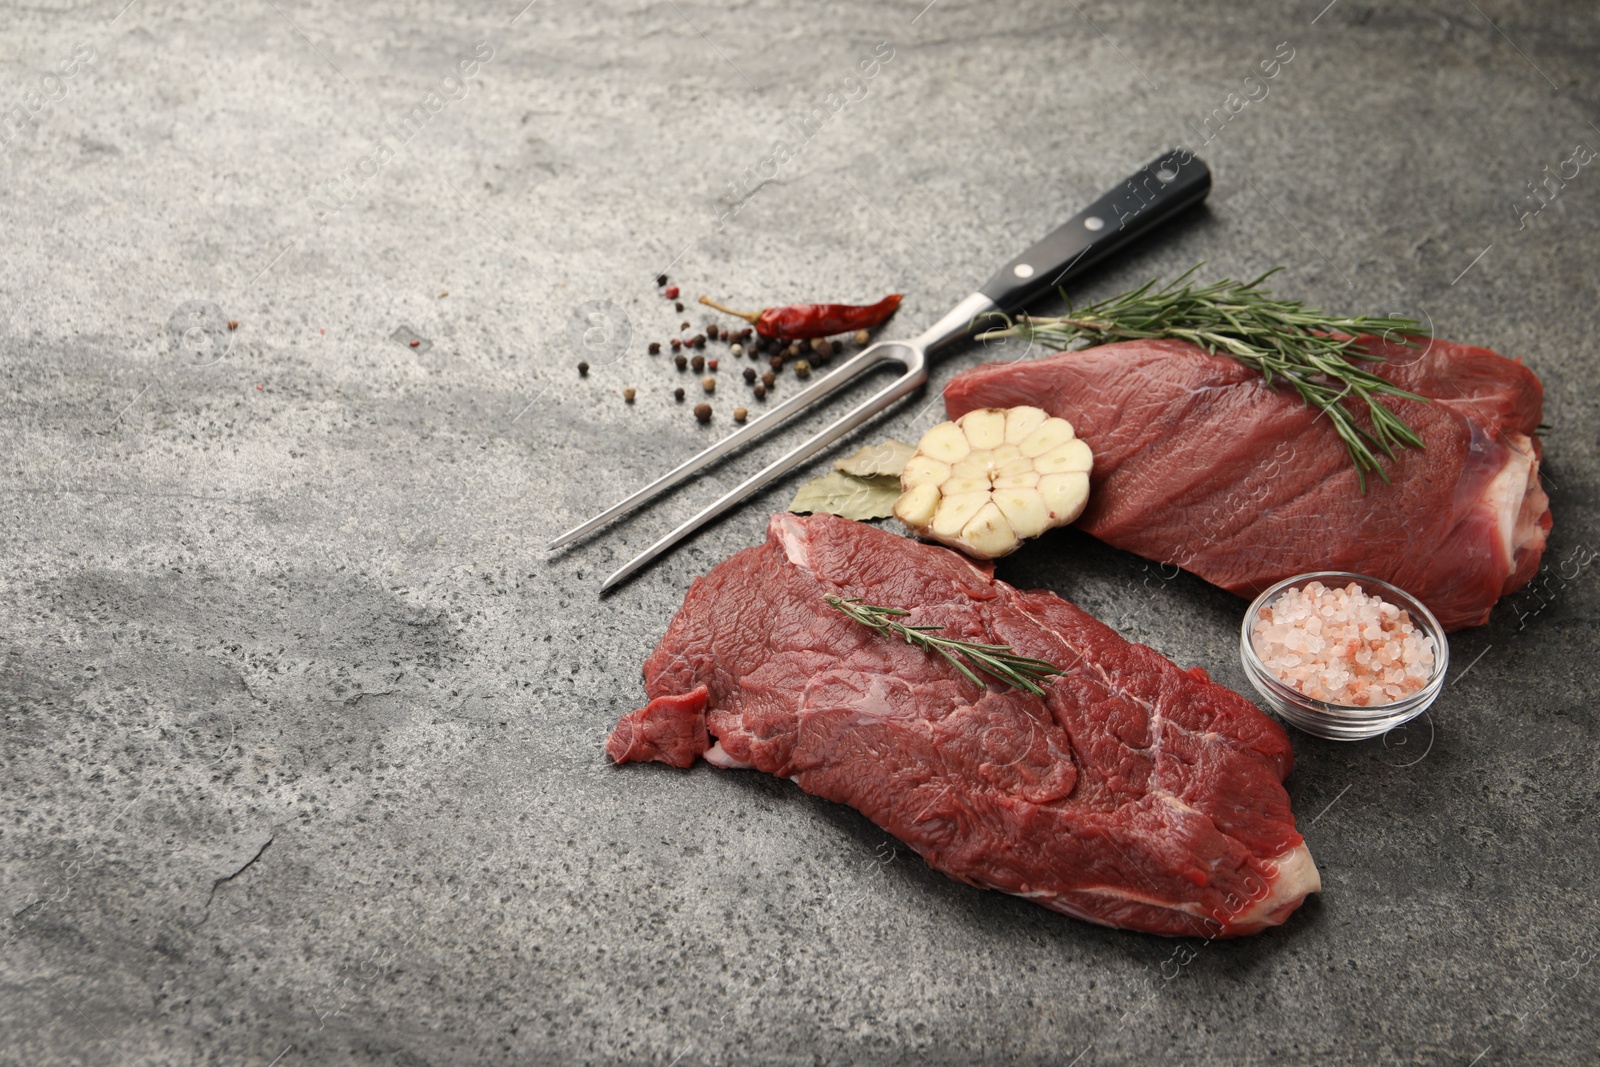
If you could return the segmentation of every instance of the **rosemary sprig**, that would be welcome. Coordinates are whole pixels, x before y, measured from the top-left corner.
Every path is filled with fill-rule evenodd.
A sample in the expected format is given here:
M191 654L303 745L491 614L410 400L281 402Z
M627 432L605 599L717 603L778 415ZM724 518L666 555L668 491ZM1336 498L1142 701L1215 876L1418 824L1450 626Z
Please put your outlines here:
M978 669L1017 688L1039 696L1045 694L1040 682L1067 672L1046 661L1014 654L1010 645L995 645L935 636L934 632L944 628L936 625L911 626L894 620L911 613L903 609L865 604L858 598L848 600L828 594L824 600L854 620L882 634L903 638L908 643L937 653L942 656L967 678L982 688L985 683L956 656L962 656Z
M1220 352L1260 371L1269 387L1281 378L1309 405L1324 413L1349 450L1363 493L1368 470L1389 481L1374 449L1393 459L1397 447L1425 447L1417 432L1379 399L1382 394L1427 402L1351 361L1383 361L1362 347L1360 333L1399 337L1405 345L1417 346L1409 334L1421 331L1421 323L1402 317L1334 316L1299 302L1277 299L1261 286L1279 267L1243 283L1227 279L1198 288L1189 281L1199 264L1157 289L1157 278L1130 292L1074 310L1061 317L1007 319L1007 328L985 332L980 339L1019 335L1063 348L1086 338L1091 345L1115 340L1175 338L1191 341L1213 355ZM1356 422L1352 405L1365 403L1371 430Z

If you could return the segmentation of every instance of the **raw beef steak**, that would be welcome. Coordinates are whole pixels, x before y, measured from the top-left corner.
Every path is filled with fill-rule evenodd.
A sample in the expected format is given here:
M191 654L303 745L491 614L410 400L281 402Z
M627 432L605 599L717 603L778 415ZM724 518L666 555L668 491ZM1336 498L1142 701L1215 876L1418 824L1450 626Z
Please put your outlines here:
M1539 477L1542 386L1525 366L1485 349L1436 340L1414 348L1367 339L1390 362L1372 365L1375 372L1432 402L1385 397L1383 401L1420 432L1427 449L1402 449L1386 466L1391 482L1369 475L1364 495L1344 444L1330 425L1290 390L1267 387L1257 372L1185 342L1166 340L1113 343L1025 362L984 365L953 378L943 393L951 419L976 408L1034 405L1069 421L1094 452L1090 499L1078 527L1117 547L1185 569L1246 598L1287 577L1322 568L1351 571L1390 581L1422 600L1448 630L1484 623L1497 599L1530 581L1538 567L1552 519Z
M852 806L918 851L932 867L976 886L998 889L1091 922L1173 935L1236 936L1281 923L1320 882L1281 784L1293 761L1286 733L1249 702L1192 667L1187 672L1147 647L1130 643L1089 615L1048 592L1021 592L955 552L833 516L775 515L764 544L740 552L695 582L659 646L644 665L648 705L623 717L605 748L616 762L654 759L685 768L699 756L722 768L752 768L791 779L809 793ZM824 602L828 594L912 610L908 624L942 626L944 635L1004 645L1067 669L1040 698L993 681L980 688L935 654L872 631Z

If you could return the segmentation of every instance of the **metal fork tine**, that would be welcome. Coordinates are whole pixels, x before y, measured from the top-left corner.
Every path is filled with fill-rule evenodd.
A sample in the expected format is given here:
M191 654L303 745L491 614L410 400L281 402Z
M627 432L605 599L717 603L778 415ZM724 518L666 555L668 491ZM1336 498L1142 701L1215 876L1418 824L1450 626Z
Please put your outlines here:
M861 351L806 388L733 433L594 517L555 538L547 544L546 551L558 549L581 538L685 481L701 470L772 430L808 408L816 401L864 373L886 362L905 362L888 352L905 347L901 342L886 341L877 343Z
M909 358L904 360L907 372L839 420L743 482L656 542L605 580L599 592L605 594L710 520L735 506L801 465L812 457L896 402L921 387L927 379L925 354L919 349L911 347Z

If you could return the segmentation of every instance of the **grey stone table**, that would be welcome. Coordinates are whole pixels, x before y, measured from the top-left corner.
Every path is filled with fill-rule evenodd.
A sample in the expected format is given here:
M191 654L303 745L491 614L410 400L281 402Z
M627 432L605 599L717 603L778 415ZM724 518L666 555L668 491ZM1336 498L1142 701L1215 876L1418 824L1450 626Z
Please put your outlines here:
M1597 1056L1597 609L1596 245L1600 199L1596 13L1585 0L1182 4L775 3L444 3L43 1L0 17L0 692L3 696L0 1061L9 1064L1101 1063L1585 1063ZM755 774L606 765L602 737L641 697L639 667L695 574L755 539L796 483L774 489L603 601L599 578L777 449L737 461L575 550L547 558L543 540L731 428L732 382L703 427L670 397L684 377L644 347L677 327L654 275L742 304L905 291L904 328L928 322L1034 237L1159 151L1181 141L1200 151L1217 178L1207 207L1084 280L1076 296L1099 297L1203 259L1218 276L1285 266L1279 288L1327 307L1426 316L1441 333L1523 357L1544 380L1554 535L1537 585L1455 640L1451 682L1431 716L1380 741L1341 745L1300 736L1290 789L1326 886L1287 926L1243 943L1178 942L1098 928L939 877L856 814ZM1235 598L1065 531L1004 562L1004 577L1056 589L1135 638L1238 687ZM865 434L913 436L938 419L930 391ZM935 384L987 355L971 345L936 366Z

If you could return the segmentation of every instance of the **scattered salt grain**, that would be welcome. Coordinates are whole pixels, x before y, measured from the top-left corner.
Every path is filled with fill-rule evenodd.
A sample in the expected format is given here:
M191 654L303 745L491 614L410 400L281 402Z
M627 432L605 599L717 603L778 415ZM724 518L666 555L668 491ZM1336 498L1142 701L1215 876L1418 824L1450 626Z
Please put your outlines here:
M1252 645L1263 666L1283 683L1316 700L1350 706L1373 706L1393 703L1425 687L1432 676L1436 652L1433 639L1400 608L1366 592L1353 582L1342 588L1331 588L1314 580L1303 587L1286 589L1273 603L1262 608L1252 628Z

